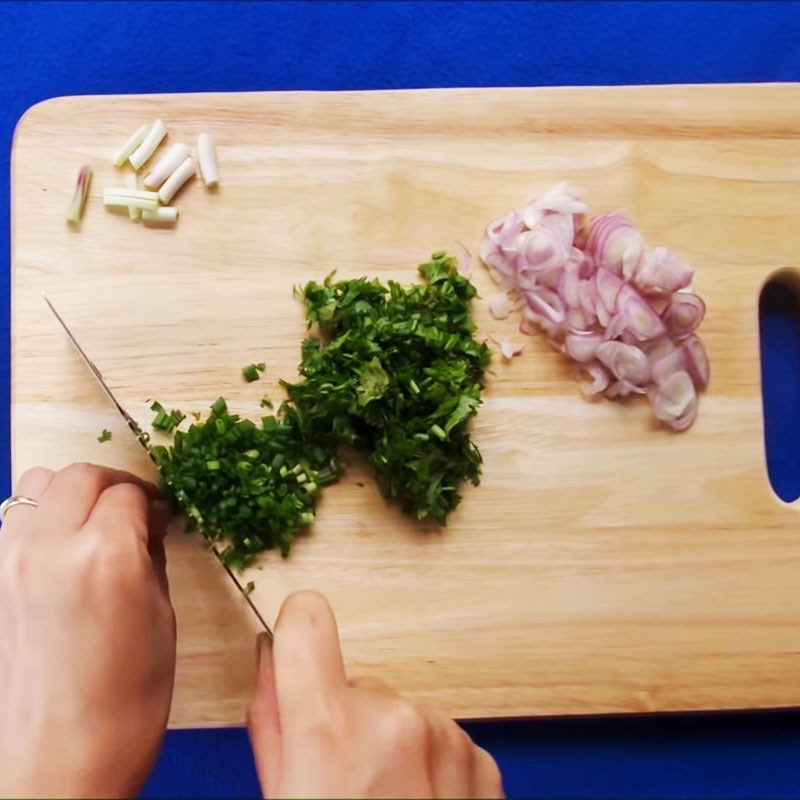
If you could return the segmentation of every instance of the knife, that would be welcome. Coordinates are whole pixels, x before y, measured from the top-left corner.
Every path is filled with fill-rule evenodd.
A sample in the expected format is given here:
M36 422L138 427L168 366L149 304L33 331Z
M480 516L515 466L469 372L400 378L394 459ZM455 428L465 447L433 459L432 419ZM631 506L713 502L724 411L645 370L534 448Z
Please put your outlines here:
M43 292L42 297L83 362L114 406L124 419L129 427L154 463L156 463L150 448L149 437L120 403L109 388L97 366L93 363L79 343L67 324L48 297ZM211 550L219 563L233 582L239 592L267 634L272 638L272 632L261 614L236 576L223 559L213 542L208 539ZM188 511L190 504L181 491L176 490L161 473L162 478L175 495L182 509L193 518L202 532L202 519Z

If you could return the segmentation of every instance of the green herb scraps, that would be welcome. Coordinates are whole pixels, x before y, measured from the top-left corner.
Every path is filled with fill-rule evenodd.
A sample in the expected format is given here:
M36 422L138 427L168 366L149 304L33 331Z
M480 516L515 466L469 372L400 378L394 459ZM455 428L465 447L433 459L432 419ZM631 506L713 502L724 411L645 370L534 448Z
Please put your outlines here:
M470 281L458 274L456 260L440 251L418 269L425 282L405 288L394 281L385 286L377 280L360 279L337 282L330 275L323 284L311 282L302 290L309 325L317 322L321 336L306 339L302 347L301 382L282 382L289 396L281 408L282 418L305 438L332 452L343 446L353 446L370 461L383 496L398 500L405 511L443 523L460 501L459 486L464 480L479 484L481 455L469 436L468 424L480 404L485 369L490 359L490 348L475 340L469 305L477 291Z
M339 472L338 460L324 449L308 443L293 426L271 416L263 417L259 425L230 413L221 397L214 403L207 420L194 423L185 431L176 430L171 446L152 446L151 453L168 486L192 522L212 541L225 541L222 559L234 567L243 568L260 552L275 547L287 555L298 530L313 520L320 487L337 479Z
M97 438L97 442L103 443L112 440L112 434L108 429L103 429L101 433Z

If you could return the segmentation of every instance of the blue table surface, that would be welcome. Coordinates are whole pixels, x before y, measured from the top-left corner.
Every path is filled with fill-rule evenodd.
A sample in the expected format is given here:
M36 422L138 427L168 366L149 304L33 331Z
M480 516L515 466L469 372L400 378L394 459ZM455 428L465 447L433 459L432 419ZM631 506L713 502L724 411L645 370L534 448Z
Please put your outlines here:
M27 107L45 98L68 94L304 89L324 90L428 87L782 81L800 80L800 5L790 2L498 3L258 3L0 2L0 181L8 197L10 148L15 124ZM563 797L794 797L800 795L800 713L772 713L526 721L469 725L469 732L498 758L509 795ZM800 330L796 300L775 288L762 297L762 350L770 479L784 499L800 495ZM242 729L169 732L160 761L143 794L149 797L213 797L256 796L258 790L246 735ZM0 300L0 379L5 398L9 395L9 305L6 291ZM8 266L9 206L0 203L0 250ZM8 402L0 403L0 430L9 453ZM8 494L10 465L7 455L0 463L2 491Z

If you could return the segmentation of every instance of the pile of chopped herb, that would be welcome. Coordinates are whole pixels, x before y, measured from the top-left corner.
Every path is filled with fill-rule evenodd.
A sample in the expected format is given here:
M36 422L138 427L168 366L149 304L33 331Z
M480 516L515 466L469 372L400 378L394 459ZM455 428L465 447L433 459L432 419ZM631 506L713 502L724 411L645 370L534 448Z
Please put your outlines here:
M338 478L339 462L322 448L311 445L300 436L296 428L271 416L263 417L259 425L230 413L221 397L213 406L207 420L192 424L186 431L176 430L171 447L157 446L151 448L152 455L165 480L189 518L210 540L227 542L221 554L226 563L239 568L246 566L258 553L277 546L286 556L299 529L314 519L316 502L320 488Z
M477 291L470 281L458 274L456 260L440 252L418 269L426 283L405 287L393 281L386 286L376 280L360 279L335 282L330 275L323 285L312 281L302 291L309 325L317 322L321 336L309 338L302 345L301 382L284 384L289 397L280 410L284 420L305 438L334 453L340 446L352 446L369 460L382 493L419 518L431 518L442 524L460 501L459 486L464 481L479 483L481 456L468 433L468 424L480 404L484 373L491 356L488 346L475 340L469 306Z
M182 431L176 429L185 415L155 403L153 427L174 433L173 445L151 447L153 458L190 520L211 540L225 542L224 561L241 569L260 552L277 546L286 556L298 530L313 520L319 488L339 478L341 448L352 447L369 459L382 493L414 515L443 523L460 501L459 486L465 481L480 482L481 455L469 437L468 424L480 403L485 368L491 356L487 345L476 341L469 306L477 291L469 280L459 275L455 260L439 252L418 270L426 282L408 287L364 278L339 282L309 283L301 292L310 326L317 323L320 335L303 341L300 382L283 384L289 395L276 416L263 417L260 425L230 413L222 397L212 407L210 416ZM265 365L256 363L242 370L245 380L256 380ZM260 405L272 407L266 397Z

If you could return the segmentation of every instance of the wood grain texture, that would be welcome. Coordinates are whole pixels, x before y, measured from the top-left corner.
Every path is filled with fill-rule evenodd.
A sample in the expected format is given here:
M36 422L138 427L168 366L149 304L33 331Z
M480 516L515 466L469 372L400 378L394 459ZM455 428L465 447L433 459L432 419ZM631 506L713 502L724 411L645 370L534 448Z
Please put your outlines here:
M381 677L413 697L461 718L786 706L800 703L800 544L795 507L782 504L770 490L764 463L756 303L765 278L795 263L800 243L800 88L793 85L739 86L245 94L62 98L33 107L17 129L13 158L13 459L15 475L37 462L57 466L78 459L109 461L148 475L152 468L69 347L38 296L47 290L130 413L147 421L146 399L199 411L223 393L235 409L256 416L263 391L280 400L277 379L295 376L305 324L291 287L329 272L413 281L419 261L460 239L475 251L486 222L563 179L577 187L596 211L627 207L652 243L669 244L693 263L709 311L701 332L712 362L712 381L694 428L680 436L655 428L646 403L582 402L567 364L540 339L525 337L525 353L509 365L496 360L474 433L485 459L483 485L469 490L446 530L426 531L383 503L364 469L355 464L341 484L326 490L317 523L285 561L270 554L244 577L256 581L254 600L271 623L286 593L307 586L325 591L337 612L349 669ZM169 568L180 623L179 672L172 724L240 723L251 673L252 620L196 538L174 536ZM172 141L194 142L201 129L217 139L222 185L212 194L197 180L175 199L183 214L175 230L149 230L101 207L102 188L122 183L109 158L131 130L160 115ZM81 230L68 230L62 219L76 169L86 162L96 171ZM480 301L474 307L482 335L514 332L514 321L494 322ZM262 382L243 384L240 367L262 359L269 366ZM486 273L474 275L484 298L493 292ZM103 426L115 432L111 444L94 443Z

